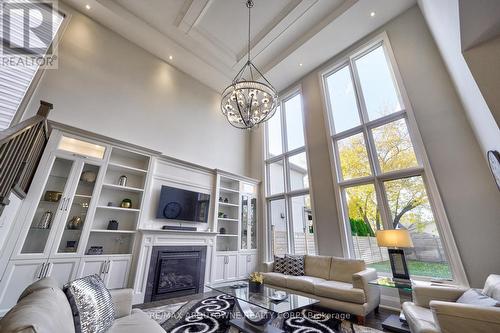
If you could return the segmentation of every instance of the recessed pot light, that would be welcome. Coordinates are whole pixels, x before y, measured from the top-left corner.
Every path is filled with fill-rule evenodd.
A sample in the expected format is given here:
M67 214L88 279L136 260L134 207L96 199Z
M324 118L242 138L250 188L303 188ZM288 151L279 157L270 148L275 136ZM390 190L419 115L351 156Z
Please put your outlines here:
M92 7L88 4L86 4L85 7L87 10L90 10L91 8Z
M302 67L304 65L301 63L299 63L299 66Z
M371 17L374 17L376 14L373 10L370 14Z
M173 56L171 55L169 55L169 60L173 60Z

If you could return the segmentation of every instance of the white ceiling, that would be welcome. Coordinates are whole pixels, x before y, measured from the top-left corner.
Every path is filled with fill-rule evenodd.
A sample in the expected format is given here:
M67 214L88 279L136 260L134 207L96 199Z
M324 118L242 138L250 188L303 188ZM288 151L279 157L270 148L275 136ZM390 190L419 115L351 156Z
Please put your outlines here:
M72 6L136 44L216 90L220 91L229 84L236 73L246 61L248 24L248 11L243 0L64 0ZM252 10L251 53L254 62L279 91L354 42L382 25L416 3L416 0L254 0L255 5ZM92 9L85 10L87 3ZM372 18L370 12L376 12Z

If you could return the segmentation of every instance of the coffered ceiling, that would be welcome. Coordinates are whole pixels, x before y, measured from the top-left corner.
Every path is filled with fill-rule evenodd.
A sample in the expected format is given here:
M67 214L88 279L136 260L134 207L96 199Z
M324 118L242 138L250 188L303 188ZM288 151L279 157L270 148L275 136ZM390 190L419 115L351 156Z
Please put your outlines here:
M216 90L220 91L227 86L247 58L248 11L243 0L64 0L72 6L136 44ZM251 47L252 58L256 65L263 70L279 91L309 71L368 33L386 22L414 4L414 0L255 0L255 5L252 10Z

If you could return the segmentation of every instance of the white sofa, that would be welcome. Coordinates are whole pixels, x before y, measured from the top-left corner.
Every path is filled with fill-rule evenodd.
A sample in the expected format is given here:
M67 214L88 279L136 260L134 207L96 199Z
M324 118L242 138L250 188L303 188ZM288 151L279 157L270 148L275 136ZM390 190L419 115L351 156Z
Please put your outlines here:
M75 333L74 323L70 305L64 293L58 286L56 281L50 278L44 278L27 287L20 297L17 304L0 320L0 332L5 333ZM115 308L115 320L113 325L106 333L135 333L139 332L158 333L165 333L164 329L142 311L137 309L132 310L132 289L110 290Z
M304 260L305 276L294 276L273 272L274 262L265 263L264 283L276 288L317 299L321 302L318 305L336 310L356 315L359 323L363 323L366 315L372 311L378 309L380 301L380 291L378 287L369 284L368 282L377 278L376 269L366 268L365 262L361 260L346 259L327 256L316 256L306 255Z
M413 287L413 302L405 302L403 305L403 311L412 333L453 333L462 332L487 333L500 332L500 307L482 307L475 305L456 303L457 299L468 289L437 286L428 286L415 284ZM500 275L490 275L485 284L483 291L485 295L500 301Z

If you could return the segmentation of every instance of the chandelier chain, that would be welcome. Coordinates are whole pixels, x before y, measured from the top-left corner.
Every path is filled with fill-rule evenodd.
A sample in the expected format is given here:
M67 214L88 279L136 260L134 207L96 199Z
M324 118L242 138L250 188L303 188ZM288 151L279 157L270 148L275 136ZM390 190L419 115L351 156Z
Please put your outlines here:
M248 13L249 11L248 16L248 62L249 64L251 60L250 52L251 34L251 9L253 6L253 1L251 0L249 0L247 1Z

